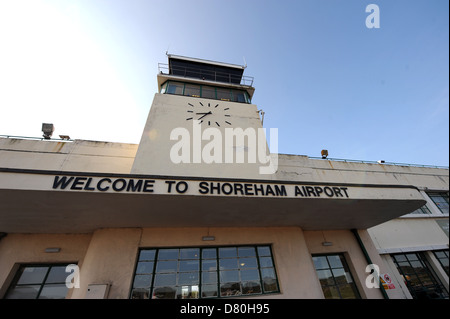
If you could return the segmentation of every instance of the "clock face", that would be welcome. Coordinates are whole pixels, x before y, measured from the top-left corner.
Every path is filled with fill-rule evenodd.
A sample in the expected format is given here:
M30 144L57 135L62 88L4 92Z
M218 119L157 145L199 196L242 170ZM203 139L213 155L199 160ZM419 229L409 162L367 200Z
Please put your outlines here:
M199 124L218 127L233 125L230 121L229 107L219 105L219 103L203 102L196 103L188 103L187 117L185 121L192 121L197 120Z

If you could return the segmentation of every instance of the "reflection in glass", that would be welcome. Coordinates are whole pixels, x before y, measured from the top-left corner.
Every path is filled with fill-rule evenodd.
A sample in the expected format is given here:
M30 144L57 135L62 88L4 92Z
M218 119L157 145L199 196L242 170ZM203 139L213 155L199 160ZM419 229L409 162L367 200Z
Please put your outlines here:
M134 279L133 286L133 288L149 288L151 284L152 275L136 275Z
M242 294L258 294L262 292L261 289L261 284L258 282L260 281L251 281L247 282L244 282L242 286Z
M213 285L209 284L203 284L202 287L202 298L206 298L217 297L218 295L218 291L217 284Z
M222 284L220 289L221 295L222 296L226 297L231 296L237 296L242 294L241 289L241 284L238 282L234 282L232 283L226 283Z
M40 287L40 285L24 285L22 286L18 286L14 288L10 291L6 297L8 299L35 299L37 298Z
M178 276L178 285L194 285L199 283L199 273L197 272L190 272L186 273L179 273Z
M173 287L157 287L159 288L154 288L153 291L152 298L157 299L175 299L176 295L176 289Z
M139 262L136 270L136 274L142 274L151 273L153 272L154 262Z
M176 273L171 273L167 274L156 274L155 277L154 282L154 286L171 286L176 284Z
M237 252L235 247L229 247L225 248L219 248L219 257L222 258L228 258L237 257Z
M224 271L220 271L220 281L223 282L230 282L239 281L239 271L237 270L228 270Z
M237 269L238 267L238 260L233 258L234 259L220 259L219 261L220 269Z
M54 284L46 285L43 287L39 296L39 299L64 299L66 294L68 290L67 286L65 284Z
M22 273L19 280L16 284L38 284L42 283L48 270L48 267L26 267L22 269Z
M130 298L136 299L147 298L153 298L157 299L168 298L184 299L189 298L206 298L245 295L270 293L279 291L274 265L272 258L270 246L237 246L233 247L197 248L177 248L149 249L149 253L144 253L145 249L140 252L133 281L133 287L130 293Z
M178 249L160 249L159 252L158 256L158 260L174 260L178 259Z
M177 266L178 262L175 260L173 261L159 261L157 264L156 268L156 272L172 272L177 271Z
M239 258L239 268L256 268L257 266L257 262L256 258ZM268 267L266 266L261 266L264 267Z

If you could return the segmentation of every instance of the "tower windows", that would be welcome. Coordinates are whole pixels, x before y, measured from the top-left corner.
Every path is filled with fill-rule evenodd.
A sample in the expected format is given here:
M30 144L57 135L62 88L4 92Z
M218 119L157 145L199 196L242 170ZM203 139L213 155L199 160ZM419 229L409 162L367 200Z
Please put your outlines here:
M170 94L205 98L225 101L229 101L241 103L251 103L248 93L244 90L226 88L222 87L218 87L188 83L173 81L166 81L161 87L161 94Z

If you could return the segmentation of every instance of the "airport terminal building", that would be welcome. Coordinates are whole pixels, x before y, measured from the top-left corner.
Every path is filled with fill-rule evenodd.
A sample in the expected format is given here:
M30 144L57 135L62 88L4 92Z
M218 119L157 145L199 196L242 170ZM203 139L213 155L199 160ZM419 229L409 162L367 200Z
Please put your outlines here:
M329 159L298 155L270 154L260 111L251 101L255 91L252 78L244 74L244 66L173 55L168 55L168 64L159 64L158 85L140 143L132 144L51 138L51 124L44 139L0 136L0 298L135 299L263 298L276 299L396 299L449 298L449 168L439 167Z

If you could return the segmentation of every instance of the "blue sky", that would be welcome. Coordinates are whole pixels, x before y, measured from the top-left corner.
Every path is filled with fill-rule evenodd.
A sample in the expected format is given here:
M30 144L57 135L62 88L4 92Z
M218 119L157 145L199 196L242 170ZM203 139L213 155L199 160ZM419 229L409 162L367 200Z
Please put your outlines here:
M157 63L167 63L165 52L181 55L237 64L247 63L246 75L254 77L255 94L252 102L265 112L264 127L278 129L278 152L317 157L322 149L327 149L331 158L437 165L449 166L449 2L444 0L369 0L279 0L275 1L249 0L232 1L204 0L0 0L0 134L28 136L41 136L41 123L48 122L55 124L54 138L61 134L77 139L138 143L156 90ZM380 28L367 29L365 8L372 3L380 8Z

